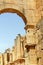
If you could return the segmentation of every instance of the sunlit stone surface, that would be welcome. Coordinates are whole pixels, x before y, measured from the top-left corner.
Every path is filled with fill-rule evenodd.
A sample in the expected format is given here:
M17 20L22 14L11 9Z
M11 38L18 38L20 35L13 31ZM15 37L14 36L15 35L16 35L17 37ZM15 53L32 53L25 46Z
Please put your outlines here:
M21 17L22 17L22 18L24 21L25 25L26 35L25 36L21 36L20 34L16 37L14 45L12 48L12 50L8 49L2 54L1 52L0 55L0 65L43 65L43 0L0 0L0 14L7 12L16 13Z

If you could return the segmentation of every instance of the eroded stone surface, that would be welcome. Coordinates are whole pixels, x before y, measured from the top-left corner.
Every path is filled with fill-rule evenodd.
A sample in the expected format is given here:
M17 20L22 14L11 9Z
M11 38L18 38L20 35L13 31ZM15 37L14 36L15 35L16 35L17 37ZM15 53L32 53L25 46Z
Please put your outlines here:
M24 36L18 35L15 40L15 44L10 51L10 49L7 49L2 55L0 52L0 65L43 65L43 0L0 0L0 14L7 12L17 13L21 18L22 16L22 18L24 21L25 25L26 35Z

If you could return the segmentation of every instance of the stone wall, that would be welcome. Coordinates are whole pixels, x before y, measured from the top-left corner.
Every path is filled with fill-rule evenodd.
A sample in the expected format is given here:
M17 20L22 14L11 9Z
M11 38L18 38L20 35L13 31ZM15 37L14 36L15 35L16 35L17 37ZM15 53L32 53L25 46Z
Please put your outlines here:
M29 0L0 0L0 14L4 12L4 13L7 12L12 12L14 12L10 10L10 11L9 10L9 9L6 8L10 8L15 10L18 10L20 12L26 17L27 23L26 22L27 25L35 23L33 24L36 25L36 24L39 20L41 17L42 15L43 17L43 0L34 0L36 1L32 0L27 1ZM3 10L3 9L7 9L5 10L7 11ZM16 12L17 14L17 11ZM18 13L18 15L19 15L19 14ZM21 16L21 15L20 14L20 16ZM22 15L22 17L23 17L23 16ZM24 22L25 22L25 21L24 20Z
M43 29L43 0L0 0L0 14L9 12L13 13L17 13L21 18L22 16L22 18L24 21L25 25L26 35L22 37L21 35L18 35L15 40L15 46L13 46L11 50L9 49L8 49L2 54L0 54L0 57L1 65L43 65L43 31L42 33ZM38 23L39 21L40 23L41 24Z

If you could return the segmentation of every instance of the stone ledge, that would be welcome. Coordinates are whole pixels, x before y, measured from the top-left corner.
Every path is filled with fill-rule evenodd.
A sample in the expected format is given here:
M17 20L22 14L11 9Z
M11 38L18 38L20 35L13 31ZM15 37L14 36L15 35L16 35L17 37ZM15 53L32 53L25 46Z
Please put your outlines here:
M28 28L33 29L34 27L34 25L26 25L24 29L26 29L27 31Z

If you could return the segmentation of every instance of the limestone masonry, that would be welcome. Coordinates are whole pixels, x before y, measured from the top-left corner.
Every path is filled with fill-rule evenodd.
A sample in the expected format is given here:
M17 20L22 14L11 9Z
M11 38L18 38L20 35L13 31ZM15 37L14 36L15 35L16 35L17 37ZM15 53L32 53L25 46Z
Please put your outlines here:
M19 15L24 21L25 25L24 29L26 30L26 35L25 36L21 36L19 33L18 35L14 41L14 47L13 45L12 49L6 49L4 53L0 53L0 65L43 65L43 0L0 0L0 14L7 13L8 12L13 13L17 13L17 15Z

